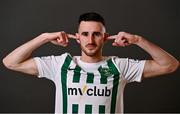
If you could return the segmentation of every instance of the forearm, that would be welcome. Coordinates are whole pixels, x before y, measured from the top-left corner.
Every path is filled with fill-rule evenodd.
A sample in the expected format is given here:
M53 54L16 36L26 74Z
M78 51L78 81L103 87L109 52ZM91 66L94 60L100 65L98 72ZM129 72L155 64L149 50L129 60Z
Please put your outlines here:
M152 60L146 60L143 72L143 78L151 77L159 75L161 75L173 72L174 71L179 67L179 61L177 60L171 55L164 50L162 49L158 46L152 43L140 36L131 34L124 32L120 32L116 35L110 36L108 38L109 40L114 39L113 45L116 46L126 46L134 44L138 46L147 52L152 58Z
M13 66L13 65L15 66L23 62L30 57L33 51L39 47L49 41L46 40L46 39L40 36L37 37L26 43L17 48L9 54L3 59L3 63L7 66Z
M162 49L158 46L154 44L139 36L137 36L138 38L138 42L135 44L137 45L147 52L149 55L150 53L150 55L154 61L155 62L159 65L165 68L165 67L168 68L174 68L171 70L176 69L175 66L176 68L179 64L179 61L178 61L171 55L164 50Z

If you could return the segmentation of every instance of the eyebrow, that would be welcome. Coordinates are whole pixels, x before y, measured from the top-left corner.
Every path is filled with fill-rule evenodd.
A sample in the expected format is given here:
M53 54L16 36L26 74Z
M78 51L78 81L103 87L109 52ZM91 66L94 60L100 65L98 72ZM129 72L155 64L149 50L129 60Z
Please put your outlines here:
M89 32L83 32L80 34L87 34Z
M97 34L98 33L102 34L101 33L101 32L92 32Z
M90 33L87 31L85 31L80 34L86 33ZM93 33L100 33L102 32L98 32L94 31Z

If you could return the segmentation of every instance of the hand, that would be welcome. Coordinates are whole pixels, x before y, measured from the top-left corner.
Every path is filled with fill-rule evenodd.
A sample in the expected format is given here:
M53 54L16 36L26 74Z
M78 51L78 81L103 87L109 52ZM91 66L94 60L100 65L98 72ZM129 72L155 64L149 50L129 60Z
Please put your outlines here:
M49 33L44 33L40 35L40 36L44 38L49 42L54 43L52 44L59 45L65 47L68 45L69 39L68 41L69 38L76 39L78 38L76 36L71 34L67 34L63 31L59 32Z
M129 33L124 32L120 32L116 35L114 35L107 37L107 40L113 40L115 41L111 44L114 46L124 46L122 47L127 46L133 44L134 44L138 43L140 36L131 34Z

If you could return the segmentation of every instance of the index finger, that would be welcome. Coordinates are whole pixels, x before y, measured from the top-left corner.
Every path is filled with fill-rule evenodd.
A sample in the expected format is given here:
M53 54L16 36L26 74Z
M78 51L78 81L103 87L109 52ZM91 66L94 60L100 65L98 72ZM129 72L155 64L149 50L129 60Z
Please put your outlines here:
M76 36L71 34L67 34L68 38L77 39L77 37Z
M112 35L106 38L109 40L112 40L117 38L117 35Z

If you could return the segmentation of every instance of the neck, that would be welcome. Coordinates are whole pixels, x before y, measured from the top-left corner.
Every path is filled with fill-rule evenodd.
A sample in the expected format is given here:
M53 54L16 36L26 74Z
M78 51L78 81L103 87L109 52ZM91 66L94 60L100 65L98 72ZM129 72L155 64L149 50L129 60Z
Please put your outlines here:
M89 56L82 52L81 60L88 63L94 63L99 62L103 60L103 58L102 54L95 55L93 56Z

